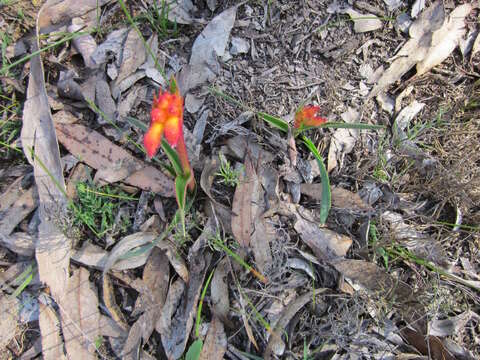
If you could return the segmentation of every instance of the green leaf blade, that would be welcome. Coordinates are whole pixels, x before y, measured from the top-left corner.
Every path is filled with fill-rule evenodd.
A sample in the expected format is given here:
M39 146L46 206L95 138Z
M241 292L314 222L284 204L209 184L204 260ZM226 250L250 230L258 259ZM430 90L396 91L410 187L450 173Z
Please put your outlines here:
M321 178L322 188L322 198L320 212L320 220L322 224L325 224L331 207L331 195L330 184L329 180L328 173L324 164L323 159L315 146L311 140L305 136L303 136L304 143L307 147L312 153L316 159L319 166Z

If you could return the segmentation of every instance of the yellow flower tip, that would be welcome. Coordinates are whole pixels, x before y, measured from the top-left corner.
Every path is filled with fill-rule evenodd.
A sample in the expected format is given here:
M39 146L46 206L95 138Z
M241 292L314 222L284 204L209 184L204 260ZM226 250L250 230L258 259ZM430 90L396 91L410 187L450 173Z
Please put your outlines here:
M147 132L144 137L144 144L148 157L152 158L158 150L160 148L162 135L164 130L164 124L157 122L152 122L151 126Z

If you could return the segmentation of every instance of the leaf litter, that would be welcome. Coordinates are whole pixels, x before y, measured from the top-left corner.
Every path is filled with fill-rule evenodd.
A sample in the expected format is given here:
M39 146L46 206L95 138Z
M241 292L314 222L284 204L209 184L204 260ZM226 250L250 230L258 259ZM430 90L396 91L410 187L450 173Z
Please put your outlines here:
M468 333L467 326L479 323L476 310L465 311L465 305L475 303L479 270L473 245L479 234L462 226L464 219L454 218L455 232L448 232L451 209L470 218L474 207L465 207L458 195L442 201L414 188L442 164L443 129L440 121L429 125L422 120L435 118L440 98L459 97L450 84L466 89L475 71L478 31L469 21L478 9L472 5L395 1L357 2L346 8L331 0L307 5L294 3L238 4L232 7L209 0L205 6L181 0L168 9L172 40L163 39L138 18L139 29L166 74L176 74L185 99L185 132L195 170L201 170L200 189L188 215L188 236L182 239L177 228L168 225L174 219L172 178L157 161L148 163L137 146L143 133L129 119L146 123L153 93L168 84L147 51L136 27L116 23L120 9L101 3L49 2L39 11L37 32L67 24L70 34L99 24L117 24L99 36L92 32L75 38L53 57L42 56L48 77L45 85L40 57L32 56L21 142L25 155L34 168L35 185L23 186L23 175L9 187L1 182L0 247L8 260L36 255L41 280L48 288L38 291L34 279L23 282L28 290L41 295L39 321L43 354L47 358L115 356L124 358L179 357L195 353L202 358L256 356L301 358L325 343L323 354L390 354L401 358L414 351L433 358L468 357L474 350L475 331ZM307 97L324 109L330 119L392 126L385 133L352 129L323 129L310 132L330 172L332 209L325 225L318 225L322 190L317 165L299 144L292 145L254 115L260 110L287 119ZM89 180L121 187L143 201L126 203L124 211L135 216L124 235L106 239L60 231L69 227L66 204L79 198L74 184ZM240 176L229 187L219 174L220 152ZM211 95L210 85L238 100L241 106ZM394 341L377 328L387 324L403 337ZM63 168L59 154L71 153L79 163ZM435 291L455 292L456 306L446 300L453 295L432 296ZM445 82L442 91L430 87L436 80ZM363 320L362 330L354 322L357 311ZM411 191L408 202L396 194ZM462 243L461 250L452 251L452 242ZM8 294L23 281L11 282ZM215 269L208 288L204 280ZM155 11L133 5L134 11ZM340 23L332 23L331 14L337 14ZM57 79L51 70L61 65ZM376 109L371 97L376 97L381 108ZM17 334L9 330L8 343ZM456 58L459 45L464 58ZM349 326L349 332L334 333ZM460 66L457 76L451 69ZM461 268L456 262L460 251ZM18 326L15 318L9 328Z

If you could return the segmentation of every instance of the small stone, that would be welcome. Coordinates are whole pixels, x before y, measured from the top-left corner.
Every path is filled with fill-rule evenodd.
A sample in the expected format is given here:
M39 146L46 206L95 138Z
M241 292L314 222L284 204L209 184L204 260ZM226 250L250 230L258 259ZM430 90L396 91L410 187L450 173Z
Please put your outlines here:
M232 55L236 55L246 53L250 50L250 46L249 42L244 39L236 37L233 37L231 41L232 47L231 45L230 52Z

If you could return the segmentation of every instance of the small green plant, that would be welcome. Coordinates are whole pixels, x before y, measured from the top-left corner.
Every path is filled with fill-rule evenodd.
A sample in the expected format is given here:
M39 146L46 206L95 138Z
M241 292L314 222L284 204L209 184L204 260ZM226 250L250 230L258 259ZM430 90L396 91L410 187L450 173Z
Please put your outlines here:
M146 12L139 15L135 20L146 20L155 31L159 37L164 39L170 37L178 37L178 32L177 23L168 20L168 15L170 11L170 4L168 4L166 0L162 0L161 2L154 1L152 6L148 8Z
M232 167L230 163L225 157L222 153L219 153L220 162L220 166L219 170L215 175L219 176L221 178L220 182L223 183L228 186L234 187L238 185L240 172Z
M269 281L259 272L251 266L245 262L242 258L231 249L228 244L228 239L223 239L219 232L217 231L216 235L211 237L209 240L209 245L212 250L217 251L224 251L226 254L243 267L258 279L266 285Z
M123 192L109 186L98 187L84 182L80 182L76 185L78 200L75 205L69 205L74 217L74 225L78 226L84 224L99 238L109 232L125 232L130 225L130 221L127 217L123 217L118 225L117 223L118 228L114 229L118 210L122 204L122 200L137 200L136 198L130 197Z
M379 239L378 238L378 231L376 226L373 222L370 224L369 231L369 243L374 249L374 256L378 255L382 258L385 268L388 269L389 265L389 254L385 249L384 247L378 246Z

